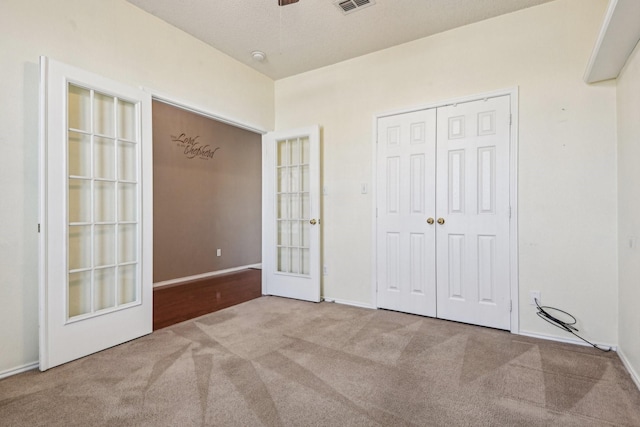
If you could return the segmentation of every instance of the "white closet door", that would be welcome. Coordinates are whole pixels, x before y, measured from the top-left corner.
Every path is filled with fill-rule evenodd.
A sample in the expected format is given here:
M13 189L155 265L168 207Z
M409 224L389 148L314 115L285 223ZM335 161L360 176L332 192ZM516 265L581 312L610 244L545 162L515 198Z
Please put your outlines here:
M320 152L319 126L313 126L306 128L268 133L263 138L263 180L264 184L263 203L265 207L263 217L263 289L266 294L319 302L321 297L320 280Z
M510 214L509 191L510 101L509 95L438 108L437 135L437 246L437 297L438 317L458 321L503 329L510 329L510 249L509 228Z
M41 176L40 369L44 370L150 333L152 329L152 284L151 97L142 91L42 57L41 62Z
M428 316L436 316L435 227L434 223L435 207L435 162L436 110L432 109L385 117L378 120L377 165L378 174L377 185L378 190L377 223L377 299L379 307Z

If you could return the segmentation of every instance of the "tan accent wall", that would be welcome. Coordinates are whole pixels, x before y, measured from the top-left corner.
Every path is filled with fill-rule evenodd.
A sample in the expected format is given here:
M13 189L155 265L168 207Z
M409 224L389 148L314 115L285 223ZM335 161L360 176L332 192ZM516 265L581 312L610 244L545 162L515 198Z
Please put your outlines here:
M261 263L261 135L156 101L153 103L154 223L154 242L153 253L154 283L252 264ZM215 254L221 249L221 257Z

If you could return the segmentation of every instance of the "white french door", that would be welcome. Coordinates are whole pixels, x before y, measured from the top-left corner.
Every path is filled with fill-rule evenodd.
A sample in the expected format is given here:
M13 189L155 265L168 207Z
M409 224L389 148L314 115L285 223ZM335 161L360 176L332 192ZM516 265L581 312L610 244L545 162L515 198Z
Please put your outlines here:
M263 220L263 292L267 294L317 302L321 299L320 282L320 153L319 126L314 126L295 130L268 133L263 138L263 203L264 207Z
M41 191L40 336L40 369L44 370L150 333L152 329L152 263L151 96L141 90L125 86L93 74L43 57L41 61Z
M511 321L510 244L510 97L506 95L385 117L378 119L377 168L377 299L378 307L509 330Z

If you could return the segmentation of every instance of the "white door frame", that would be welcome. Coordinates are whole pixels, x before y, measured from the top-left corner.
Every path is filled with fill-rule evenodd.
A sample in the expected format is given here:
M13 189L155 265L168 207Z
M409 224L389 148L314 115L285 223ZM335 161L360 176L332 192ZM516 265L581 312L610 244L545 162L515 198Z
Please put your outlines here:
M518 117L518 86L494 91L450 99L413 107L376 114L373 119L372 163L373 161L372 176L373 199L372 204L372 232L373 240L371 272L372 276L371 291L374 308L378 308L377 293L377 240L376 236L377 224L377 207L378 189L376 185L378 172L377 167L377 123L379 118L422 110L436 108L459 103L481 100L506 95L510 96L511 122L509 165L510 169L509 182L509 193L511 208L510 235L509 239L510 247L510 282L511 304L510 333L519 334L519 308L518 221Z
M267 133L268 131L261 127L217 112L204 107L198 106L190 102L161 92L150 88L144 88L144 90L151 94L152 100L159 101L164 103L202 116L208 118L231 125L236 127L263 135Z

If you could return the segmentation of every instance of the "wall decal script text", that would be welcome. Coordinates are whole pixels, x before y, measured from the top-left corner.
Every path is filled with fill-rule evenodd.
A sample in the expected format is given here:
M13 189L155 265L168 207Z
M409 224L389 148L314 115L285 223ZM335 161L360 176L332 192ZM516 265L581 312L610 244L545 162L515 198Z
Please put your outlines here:
M189 159L199 158L198 159L208 160L214 157L215 154L221 147L212 148L210 145L201 143L198 139L201 136L187 136L186 133L182 133L178 136L171 135L172 142L176 143L177 147L183 148L183 155Z

